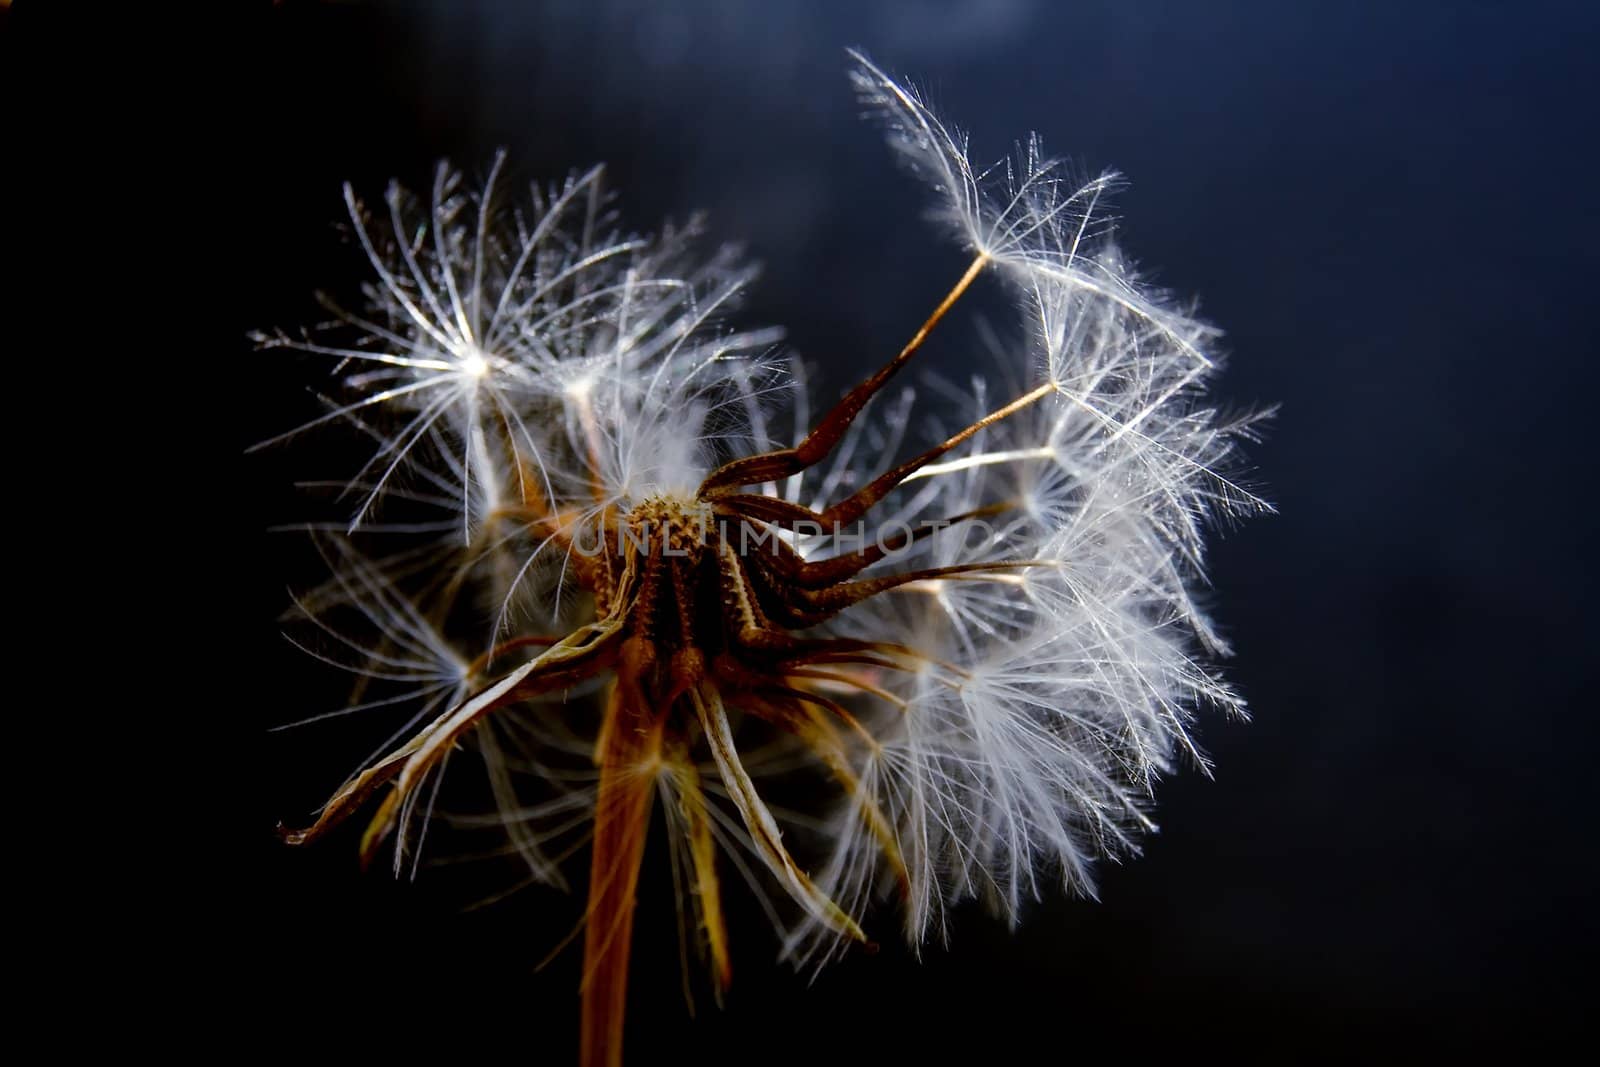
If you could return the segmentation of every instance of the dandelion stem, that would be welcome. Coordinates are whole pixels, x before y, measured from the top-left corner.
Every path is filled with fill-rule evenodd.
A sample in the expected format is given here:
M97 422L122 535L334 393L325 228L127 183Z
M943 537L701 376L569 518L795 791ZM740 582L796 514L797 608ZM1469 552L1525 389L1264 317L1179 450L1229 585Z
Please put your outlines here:
M596 756L601 773L594 817L594 839L585 933L584 968L581 995L581 1067L621 1067L630 950L636 892L656 785L655 777L647 768L661 764L664 717L650 715L636 698L638 687L622 679L615 684Z

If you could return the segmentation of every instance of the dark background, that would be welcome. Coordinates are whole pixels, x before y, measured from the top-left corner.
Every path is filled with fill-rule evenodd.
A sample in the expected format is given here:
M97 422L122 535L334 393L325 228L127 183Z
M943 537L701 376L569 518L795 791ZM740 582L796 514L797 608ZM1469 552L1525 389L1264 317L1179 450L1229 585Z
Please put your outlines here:
M205 300L190 387L229 390L215 445L189 461L227 474L209 489L240 515L223 547L236 688L182 752L208 763L213 740L250 769L224 808L246 867L206 883L211 988L264 1041L306 1017L382 1048L415 1032L445 1033L467 1055L509 1039L533 1062L571 1063L576 1040L576 952L533 971L580 905L547 891L461 915L454 889L358 873L351 836L305 852L278 847L271 825L309 811L359 754L351 737L263 731L337 699L338 685L278 639L275 618L302 561L264 528L305 513L292 489L320 447L243 458L244 447L300 421L304 367L250 349L245 330L313 319L312 289L353 285L363 264L335 233L343 179L375 198L390 176L421 186L440 157L477 171L504 145L522 177L549 178L603 160L633 227L706 209L715 238L740 240L765 267L742 321L780 324L831 393L891 353L963 266L963 256L920 218L926 201L855 112L842 47L854 44L923 87L989 161L1032 129L1087 170L1117 167L1133 184L1119 199L1126 248L1227 330L1231 362L1217 393L1239 404L1281 402L1282 413L1251 457L1280 512L1218 538L1212 559L1215 613L1240 650L1228 671L1252 705L1254 722L1203 725L1218 775L1179 774L1160 790L1160 832L1137 862L1103 868L1100 902L1045 900L1014 933L978 912L957 916L950 946L911 960L882 915L883 951L854 955L810 986L769 963L775 944L758 916L736 908L734 988L728 1008L685 1016L663 881L642 907L629 1033L630 1062L853 1062L904 1051L937 1061L968 1045L1063 1062L1087 1039L1133 1047L1226 1034L1266 1049L1300 1050L1339 1036L1436 1040L1499 1030L1532 1039L1588 999L1594 940L1592 436L1596 379L1595 8L1586 4L976 2L672 4L594 0L588 3L250 4L165 30L122 88L160 80L162 105L129 108L172 135L151 157L163 205L196 208L174 237ZM965 374L971 316L929 350L928 367ZM5 27L19 51L29 28L36 8L18 2Z

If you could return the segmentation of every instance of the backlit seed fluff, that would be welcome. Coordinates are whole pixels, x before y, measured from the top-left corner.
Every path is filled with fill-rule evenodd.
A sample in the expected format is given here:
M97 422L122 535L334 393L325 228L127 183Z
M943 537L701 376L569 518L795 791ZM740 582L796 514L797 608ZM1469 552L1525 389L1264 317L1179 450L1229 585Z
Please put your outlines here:
M640 863L659 805L687 943L704 958L719 989L732 973L721 899L731 875L753 887L781 928L783 954L811 966L882 930L893 910L912 945L944 937L947 905L975 896L1009 918L1046 891L1091 892L1097 858L1136 849L1156 779L1182 757L1206 767L1191 730L1199 709L1242 712L1243 703L1211 665L1227 648L1196 602L1208 525L1266 507L1233 473L1257 416L1224 418L1205 400L1218 332L1138 280L1113 243L1106 207L1113 176L1075 185L1034 139L1009 163L974 169L963 137L864 57L853 54L852 82L904 163L933 188L939 221L972 253L971 266L915 332L903 351L834 405L810 400L775 331L734 328L736 298L752 276L729 251L697 259L693 229L644 238L618 230L597 170L517 200L497 158L480 187L443 165L425 199L393 186L379 207L345 194L356 240L373 269L363 302L318 331L264 334L263 343L332 359L334 384L322 419L362 443L366 461L343 485L352 504L341 522L314 529L331 577L295 598L293 639L358 677L349 706L310 716L361 714L385 740L292 843L304 842L366 808L365 857L390 843L396 871L417 869L447 763L480 763L497 811L449 818L453 831L499 835L487 851L520 860L522 884L568 885L567 856L588 855L582 1036L586 1064L619 1063L628 952ZM1009 291L1021 320L963 401L919 398L898 373L971 285L989 276ZM934 416L949 429L917 441Z

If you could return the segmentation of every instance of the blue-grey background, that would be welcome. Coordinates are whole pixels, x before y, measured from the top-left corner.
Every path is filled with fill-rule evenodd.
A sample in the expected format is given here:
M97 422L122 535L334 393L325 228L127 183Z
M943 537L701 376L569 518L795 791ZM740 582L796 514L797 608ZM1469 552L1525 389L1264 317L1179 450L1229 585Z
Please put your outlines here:
M1218 776L1178 775L1160 791L1161 830L1138 862L1104 869L1101 902L1047 900L1014 933L976 913L957 918L951 946L915 963L887 931L882 953L854 956L810 987L768 964L773 945L758 916L741 907L732 1003L685 1018L665 906L645 903L629 1033L632 1062L864 1062L903 1052L941 1063L969 1043L1062 1063L1095 1038L1134 1047L1227 1034L1270 1052L1352 1035L1436 1039L1502 1028L1532 1035L1582 1001L1594 952L1593 432L1595 384L1597 15L1590 4L903 0L897 3L290 3L255 5L191 86L197 154L220 148L208 186L229 208L218 245L230 259L217 341L251 391L223 447L232 453L295 422L305 403L292 370L247 350L245 329L312 318L311 289L352 285L362 264L334 233L343 179L375 197L389 177L425 184L436 158L479 169L502 144L524 176L549 178L603 160L635 227L705 209L715 237L740 240L765 267L745 319L781 325L834 391L896 349L964 261L920 216L925 202L857 112L843 74L847 44L917 82L990 160L1032 129L1088 171L1114 166L1132 181L1119 201L1125 245L1164 285L1199 294L1233 354L1218 392L1241 405L1280 401L1283 412L1252 457L1280 512L1219 538L1212 561L1215 612L1241 651L1230 671L1255 710L1253 724L1204 724ZM222 910L239 929L240 998L269 1034L300 1011L375 1040L446 1025L469 1055L488 1039L513 1037L536 1062L569 1063L576 1030L575 960L532 971L576 906L548 894L461 916L418 887L356 873L349 840L305 853L280 849L271 822L306 811L348 766L349 751L302 736L261 734L333 690L277 641L274 621L294 564L263 528L300 514L285 479L307 472L304 454L240 460L243 636L253 674L237 716L260 773L243 784L254 867ZM970 318L940 337L927 365L959 375L975 347Z

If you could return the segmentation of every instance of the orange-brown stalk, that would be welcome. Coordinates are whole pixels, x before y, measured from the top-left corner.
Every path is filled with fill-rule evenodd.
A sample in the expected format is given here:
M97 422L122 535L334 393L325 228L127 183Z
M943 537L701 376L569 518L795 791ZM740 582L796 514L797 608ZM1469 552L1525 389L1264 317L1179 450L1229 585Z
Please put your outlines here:
M582 982L581 1063L586 1067L620 1067L635 897L662 753L665 716L644 703L637 677L623 674L613 685L595 758L601 774L594 816L594 830L584 944L584 970Z

